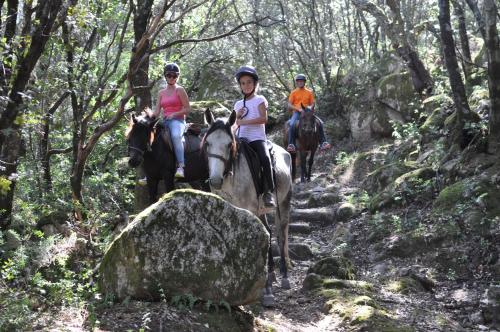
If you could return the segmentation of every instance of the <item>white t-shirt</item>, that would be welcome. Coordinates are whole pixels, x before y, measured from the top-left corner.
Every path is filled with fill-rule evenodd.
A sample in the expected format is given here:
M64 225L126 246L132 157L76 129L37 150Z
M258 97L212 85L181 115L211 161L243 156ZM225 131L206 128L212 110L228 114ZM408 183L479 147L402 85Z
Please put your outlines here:
M253 124L249 125L240 125L238 136L242 138L246 138L250 142L258 140L266 140L265 125L263 124ZM264 96L258 95L254 95L254 97L248 100L246 100L245 105L249 112L244 111L244 120L248 120L253 119L260 117L258 106L264 102L266 109L268 108L268 102ZM235 111L239 111L243 106L243 100L240 100L235 103L234 108Z

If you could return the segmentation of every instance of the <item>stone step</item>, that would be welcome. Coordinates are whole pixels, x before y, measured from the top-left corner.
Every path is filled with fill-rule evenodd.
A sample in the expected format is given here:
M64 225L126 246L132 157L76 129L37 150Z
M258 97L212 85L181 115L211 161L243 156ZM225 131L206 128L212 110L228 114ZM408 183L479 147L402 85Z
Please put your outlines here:
M295 222L289 224L289 233L308 234L312 233L311 232L311 228L309 223L305 222Z
M305 261L310 260L313 258L313 254L310 248L307 244L301 243L289 243L289 253L290 259L294 260ZM273 257L278 257L280 256L279 252L279 248L277 244L278 243L273 242L272 245L272 253Z
M302 222L306 222L324 225L332 224L335 220L335 209L322 207L323 208L292 209L291 214L291 221L294 223L301 221Z

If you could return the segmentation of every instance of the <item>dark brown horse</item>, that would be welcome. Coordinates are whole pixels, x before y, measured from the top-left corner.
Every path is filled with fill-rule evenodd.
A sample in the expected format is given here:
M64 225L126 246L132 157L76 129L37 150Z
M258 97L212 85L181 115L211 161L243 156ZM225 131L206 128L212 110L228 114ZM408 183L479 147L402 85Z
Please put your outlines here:
M302 106L303 111L301 113L296 130L297 136L296 140L297 152L290 153L292 157L292 177L295 181L296 173L296 155L299 154L301 169L301 182L311 181L312 166L314 161L314 157L319 144L319 126L318 121L314 113L314 109L310 107L306 107ZM285 146L289 145L286 139L288 136L289 124L288 121L285 125ZM309 156L309 160L307 160L308 154Z
M126 134L128 145L129 166L133 167L137 167L142 164L146 175L149 194L149 204L156 202L158 198L158 185L160 180L164 181L166 192L171 192L174 188L174 176L176 169L176 160L174 152L171 145L169 146L162 137L161 133L162 127L160 123L144 113L138 116L132 115ZM198 151L185 151L185 177L183 181L188 182L195 188L209 191L209 186L206 181L208 178L208 167L198 148Z

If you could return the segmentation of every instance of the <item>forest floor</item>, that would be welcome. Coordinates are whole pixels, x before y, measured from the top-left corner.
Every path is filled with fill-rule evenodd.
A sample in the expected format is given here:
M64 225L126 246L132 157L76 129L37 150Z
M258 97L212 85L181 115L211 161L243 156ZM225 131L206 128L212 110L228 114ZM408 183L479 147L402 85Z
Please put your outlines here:
M352 194L361 191L359 179L352 178L352 170L343 170L342 174L336 174L335 149L317 156L312 181L308 183L297 183L294 187L292 215L292 226L290 230L290 248L293 266L288 274L292 289L286 290L279 287L280 275L274 287L276 307L266 308L257 304L227 310L223 308L206 310L203 303L197 303L192 309L166 302L153 303L132 301L112 305L90 308L59 310L46 316L33 330L53 330L76 331L83 330L108 331L323 331L497 331L484 325L479 307L484 288L480 281L458 280L437 272L434 266L427 266L415 257L401 258L391 255L392 243L386 238L376 245L369 238L370 214L362 209L344 222L325 223L330 206L311 204L314 198L330 196L338 203L348 201ZM304 281L308 275L308 269L322 258L339 254L350 259L356 271L354 279L325 283L320 287L304 287ZM404 216L405 210L393 211ZM429 272L433 275L432 279L425 277Z

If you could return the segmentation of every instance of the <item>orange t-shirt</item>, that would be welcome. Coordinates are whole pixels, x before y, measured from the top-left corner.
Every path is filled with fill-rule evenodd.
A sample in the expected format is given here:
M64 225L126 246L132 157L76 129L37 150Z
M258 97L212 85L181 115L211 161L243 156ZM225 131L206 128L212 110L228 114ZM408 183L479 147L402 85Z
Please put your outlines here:
M313 92L310 89L306 88L295 88L290 94L288 99L290 103L291 104L296 107L300 108L303 103L304 107L311 106L314 102L315 101Z

